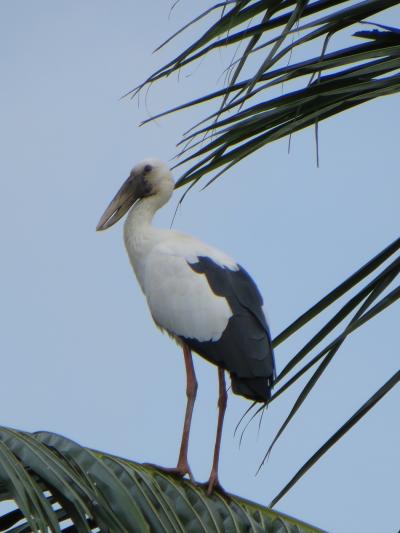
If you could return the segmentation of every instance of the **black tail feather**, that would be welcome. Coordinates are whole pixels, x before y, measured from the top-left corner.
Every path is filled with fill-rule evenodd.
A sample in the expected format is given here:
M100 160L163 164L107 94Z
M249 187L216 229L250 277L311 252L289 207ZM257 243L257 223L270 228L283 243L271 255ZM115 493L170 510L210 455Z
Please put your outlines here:
M264 377L240 378L232 373L230 374L232 386L232 391L236 394L240 395L257 402L264 402L270 399L271 393L272 379Z

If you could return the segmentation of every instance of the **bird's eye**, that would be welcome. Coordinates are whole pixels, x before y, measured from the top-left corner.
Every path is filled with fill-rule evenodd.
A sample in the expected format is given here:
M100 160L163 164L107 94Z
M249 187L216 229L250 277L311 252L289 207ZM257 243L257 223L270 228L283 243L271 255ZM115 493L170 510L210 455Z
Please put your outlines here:
M147 173L151 171L152 170L152 166L148 164L146 166L145 164L144 171L146 173Z

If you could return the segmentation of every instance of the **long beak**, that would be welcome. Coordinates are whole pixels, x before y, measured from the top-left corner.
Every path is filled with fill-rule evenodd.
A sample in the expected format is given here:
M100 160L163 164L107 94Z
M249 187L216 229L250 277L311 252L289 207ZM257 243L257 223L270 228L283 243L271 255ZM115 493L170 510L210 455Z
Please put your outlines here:
M133 175L130 176L123 184L111 202L106 209L99 222L96 228L96 231L101 231L110 227L120 220L129 209L140 197L140 192L135 179Z

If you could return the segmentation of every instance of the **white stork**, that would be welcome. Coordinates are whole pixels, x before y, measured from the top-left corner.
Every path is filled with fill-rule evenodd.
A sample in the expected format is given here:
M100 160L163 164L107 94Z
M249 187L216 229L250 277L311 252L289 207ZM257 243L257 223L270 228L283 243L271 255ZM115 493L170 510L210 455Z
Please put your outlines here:
M244 269L222 252L190 236L177 231L155 228L151 223L155 212L169 200L173 192L174 184L171 173L165 164L155 159L147 159L134 167L129 176L107 208L99 222L97 230L105 230L114 224L129 210L124 227L124 239L129 258L141 288L146 297L152 316L157 326L174 338L183 350L187 379L187 404L177 468L165 469L182 477L186 475L193 479L187 457L190 427L197 388L197 383L191 354L192 350L217 366L219 379L218 422L213 461L208 487L209 494L216 487L221 489L218 478L218 464L223 422L227 400L224 372L229 371L234 393L258 402L264 402L269 399L275 373L274 359L269 330L262 308L262 298L254 282Z

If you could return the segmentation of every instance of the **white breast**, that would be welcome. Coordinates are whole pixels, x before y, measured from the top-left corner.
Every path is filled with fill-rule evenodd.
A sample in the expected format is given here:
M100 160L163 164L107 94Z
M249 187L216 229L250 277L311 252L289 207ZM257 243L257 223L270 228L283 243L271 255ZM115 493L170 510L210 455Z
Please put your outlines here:
M213 293L204 274L197 274L188 263L195 263L198 256L215 255L214 261L221 266L225 264L228 268L237 269L236 263L224 254L196 240L183 235L171 232L170 237L154 247L147 257L144 267L144 290L153 318L158 325L169 332L179 336L196 339L200 341L218 340L224 331L231 316L232 311L226 299Z

